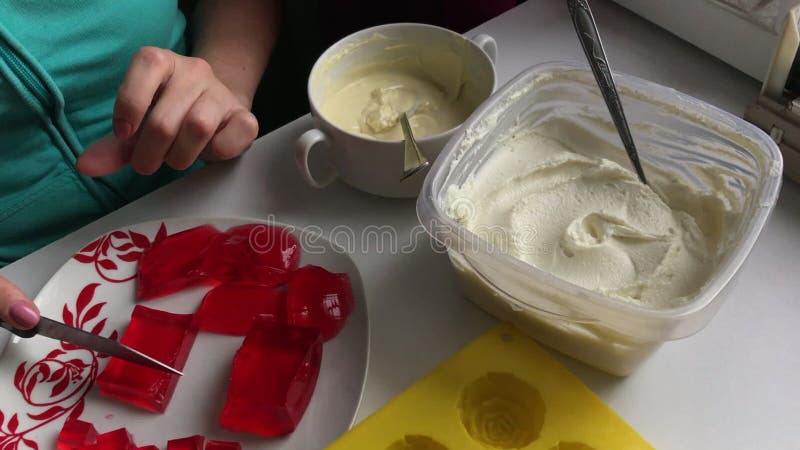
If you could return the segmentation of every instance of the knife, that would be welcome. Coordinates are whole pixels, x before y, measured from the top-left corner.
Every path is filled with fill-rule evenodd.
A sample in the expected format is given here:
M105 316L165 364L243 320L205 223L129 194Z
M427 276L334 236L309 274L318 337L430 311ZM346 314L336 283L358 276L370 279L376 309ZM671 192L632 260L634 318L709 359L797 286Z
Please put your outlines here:
M31 329L25 330L15 328L8 323L0 320L0 327L9 331L17 336L24 338L30 338L37 334L58 340L68 342L90 350L120 358L133 363L161 370L182 376L182 372L117 341L94 334L41 316L39 323Z

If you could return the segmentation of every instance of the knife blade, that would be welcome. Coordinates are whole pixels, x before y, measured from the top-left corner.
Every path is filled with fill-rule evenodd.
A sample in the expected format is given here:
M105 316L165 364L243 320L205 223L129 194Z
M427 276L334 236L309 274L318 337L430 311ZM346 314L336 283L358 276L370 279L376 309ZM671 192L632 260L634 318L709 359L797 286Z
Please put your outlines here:
M161 370L182 376L182 372L147 355L117 341L85 331L45 317L40 317L39 323L33 328L26 330L17 329L6 322L0 320L0 327L5 329L22 338L30 338L37 334L58 340L68 342L90 350L120 358L133 363Z

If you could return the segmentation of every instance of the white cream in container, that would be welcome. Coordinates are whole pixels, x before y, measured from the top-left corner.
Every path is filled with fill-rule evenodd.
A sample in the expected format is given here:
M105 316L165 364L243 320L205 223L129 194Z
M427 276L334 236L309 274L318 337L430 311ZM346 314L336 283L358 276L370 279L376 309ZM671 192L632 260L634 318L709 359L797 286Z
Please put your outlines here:
M426 178L418 203L418 217L431 235L446 246L465 296L498 318L511 322L539 341L609 373L624 375L631 373L665 341L688 336L702 329L715 314L767 219L779 192L782 161L775 143L760 130L738 118L677 91L622 74L615 77L637 146L653 191L638 187L611 119L588 69L565 63L549 63L526 70L485 102L450 141ZM582 263L606 265L603 271L570 269L567 252L583 252ZM533 222L530 232L542 234L529 239L517 233ZM640 245L625 242L625 233L640 240ZM631 264L639 268L617 268L617 264ZM637 217L640 212L660 217ZM613 196L630 197L616 202Z
M566 127L537 129L524 122L516 125L498 139L491 155L484 165L461 186L450 186L447 198L447 214L470 231L491 241L494 247L555 276L595 292L654 308L678 306L687 302L706 282L715 268L721 250L720 239L726 228L711 227L704 230L698 224L727 223L741 211L734 211L720 199L720 192L703 193L684 186L670 188L684 193L682 205L688 203L702 216L696 218L686 211L671 208L667 197L663 198L649 186L640 183L634 172L609 159L595 156L597 143L584 133ZM574 148L564 143L577 137Z

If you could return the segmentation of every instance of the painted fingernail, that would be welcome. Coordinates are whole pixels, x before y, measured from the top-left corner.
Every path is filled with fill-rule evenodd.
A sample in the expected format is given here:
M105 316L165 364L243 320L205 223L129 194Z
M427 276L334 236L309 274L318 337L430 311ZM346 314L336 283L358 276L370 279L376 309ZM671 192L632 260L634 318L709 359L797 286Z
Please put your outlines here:
M132 126L127 122L121 119L113 119L113 130L116 137L121 140L124 140L130 137L132 130Z
M23 301L18 301L11 305L9 310L9 314L12 320L19 326L26 329L35 326L39 321L39 313L29 302Z

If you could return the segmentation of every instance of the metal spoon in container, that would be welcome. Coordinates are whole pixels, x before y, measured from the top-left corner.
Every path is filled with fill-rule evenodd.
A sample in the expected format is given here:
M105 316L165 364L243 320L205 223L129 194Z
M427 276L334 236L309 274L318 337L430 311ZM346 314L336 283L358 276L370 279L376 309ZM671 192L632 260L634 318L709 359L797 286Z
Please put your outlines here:
M647 185L647 182L623 109L597 28L596 24L587 0L567 0L567 5L576 31L595 78L629 158L641 182Z
M404 166L401 181L404 181L424 168L430 166L430 163L425 156L421 153L412 133L411 125L410 125L407 111L400 116L400 122L404 137Z

